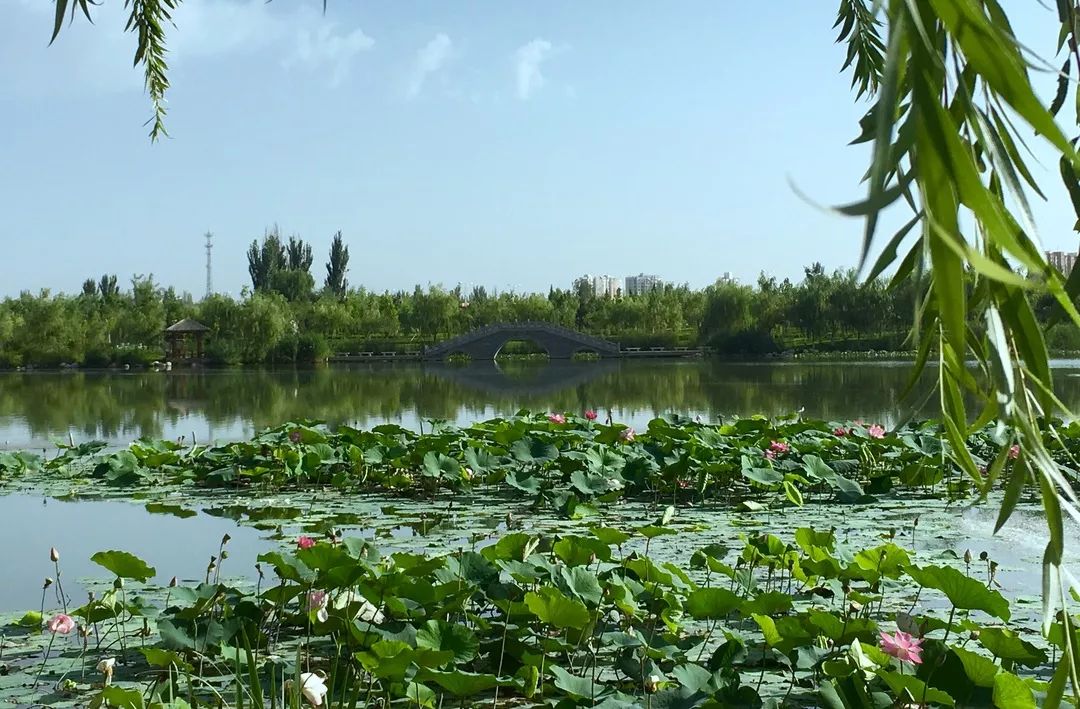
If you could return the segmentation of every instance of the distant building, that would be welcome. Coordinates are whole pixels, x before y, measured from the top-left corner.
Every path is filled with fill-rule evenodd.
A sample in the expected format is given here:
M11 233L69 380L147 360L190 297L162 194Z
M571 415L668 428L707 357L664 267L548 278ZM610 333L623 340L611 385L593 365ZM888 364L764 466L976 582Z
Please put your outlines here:
M625 287L624 294L631 296L635 296L640 295L663 288L664 284L663 280L657 275L638 274L637 276L627 276L625 279Z
M1070 275L1076 263L1078 257L1077 253L1058 251L1051 251L1046 253L1046 258L1050 265L1055 268L1066 277Z
M620 278L606 275L585 275L576 282L584 282L594 297L600 297L615 298L621 295L622 280Z

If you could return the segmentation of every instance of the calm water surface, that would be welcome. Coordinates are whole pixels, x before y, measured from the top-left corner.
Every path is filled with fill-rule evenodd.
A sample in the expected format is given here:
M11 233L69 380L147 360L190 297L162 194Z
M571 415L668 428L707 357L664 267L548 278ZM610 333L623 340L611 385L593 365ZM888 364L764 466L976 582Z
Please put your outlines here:
M933 416L933 403L920 407L903 399L910 363L737 363L706 361L642 361L454 367L408 364L337 367L306 371L258 371L214 370L161 373L30 372L0 374L0 448L47 448L54 439L103 439L120 446L140 437L196 437L199 441L238 439L284 421L306 417L369 427L386 421L417 428L434 418L463 424L524 409L580 411L590 407L639 427L658 415L674 413L711 420L734 414L786 414L803 408L805 415L833 419L865 418L891 425L912 411ZM258 553L279 544L257 530L203 512L186 519L148 513L141 502L110 500L72 503L25 494L0 495L0 532L8 542L2 557L6 571L0 587L0 613L38 607L42 579L54 573L48 559L49 546L61 547L69 593L78 603L85 597L72 592L80 577L106 577L88 558L99 549L121 549L136 553L157 568L159 584L176 575L183 579L200 579L223 534L230 533L230 570L248 576ZM956 524L936 540L950 548L988 549L1012 567L1011 592L1037 595L1045 525L1038 513L1019 515L999 536L992 538L993 510L957 510ZM1054 362L1058 393L1071 408L1080 409L1080 360ZM889 524L902 528L909 513L901 509Z
M725 415L784 414L803 409L807 416L835 419L863 418L890 425L915 408L923 415L934 415L934 407L902 399L910 371L910 363L734 363L715 360L629 361L452 366L411 363L344 366L302 371L201 370L164 373L76 372L0 373L0 448L48 448L52 439L101 439L120 445L140 437L196 437L198 441L238 439L291 419L312 418L367 427L390 421L415 429L431 418L463 424L524 409L581 411L590 407L639 427L657 415L675 413L713 420ZM1055 361L1058 391L1066 404L1080 409L1080 360Z

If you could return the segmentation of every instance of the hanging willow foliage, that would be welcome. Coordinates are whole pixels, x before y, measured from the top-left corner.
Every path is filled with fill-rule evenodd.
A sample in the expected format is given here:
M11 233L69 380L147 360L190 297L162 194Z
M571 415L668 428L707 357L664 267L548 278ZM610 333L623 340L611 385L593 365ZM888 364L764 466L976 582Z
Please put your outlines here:
M1033 292L1051 292L1067 317L1080 324L1074 301L1080 289L1080 278L1067 281L1047 263L1035 240L1028 193L1042 194L1017 147L1028 128L1060 154L1062 177L1071 195L1080 193L1076 178L1078 161L1074 145L1054 119L1071 87L1071 58L1063 65L1057 95L1050 107L1044 106L1034 91L1027 67L1036 61L1013 35L1008 16L996 0L844 0L839 14L854 85L872 95L873 105L861 124L873 147L865 200L839 210L865 220L862 260L865 267L872 251L881 253L869 271L874 276L893 266L897 279L918 279L922 298L916 321L919 350L916 377L936 355L939 394L949 457L977 484L984 498L999 486L1005 488L995 529L1005 525L1026 487L1035 485L1041 496L1050 537L1043 558L1044 634L1061 622L1066 636L1066 652L1051 684L1046 706L1058 706L1071 677L1074 693L1080 695L1077 634L1066 611L1073 577L1062 565L1065 514L1080 522L1077 495L1047 451L1038 423L1066 407L1054 396L1047 348L1031 307ZM976 427L996 420L1003 447L996 461L981 471L963 442L973 420ZM1063 0L1057 4L1062 27L1058 48L1076 56L1076 7ZM887 240L879 237L879 214L891 205L913 212L912 220ZM1007 480L1000 480L1009 444L1020 445L1021 463ZM969 417L964 394L980 402L982 408ZM866 31L884 35L867 40ZM879 46L887 47L881 63Z

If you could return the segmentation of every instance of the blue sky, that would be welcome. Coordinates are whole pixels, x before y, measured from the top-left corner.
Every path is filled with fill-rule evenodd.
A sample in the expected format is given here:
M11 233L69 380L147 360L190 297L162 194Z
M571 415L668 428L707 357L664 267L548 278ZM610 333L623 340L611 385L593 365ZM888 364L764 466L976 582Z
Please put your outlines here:
M170 139L151 145L142 124L151 114L139 72L130 68L134 37L123 34L122 1L104 0L91 27L81 16L48 48L52 8L50 0L0 0L0 155L0 235L5 265L0 296L44 288L75 292L87 276L147 274L200 296L204 288L202 233L215 232L215 289L236 294L247 281L245 248L272 223L313 242L319 283L331 235L342 229L352 254L349 283L379 290L431 283L529 290L569 284L580 273L655 273L700 287L727 271L748 282L762 270L794 278L814 259L831 268L855 265L862 225L813 208L791 190L789 180L822 205L858 200L867 152L846 146L866 105L854 103L832 28L836 3L627 2L362 2L331 0L325 17L317 0L184 0L171 35ZM1041 237L1048 248L1074 248L1074 219L1051 162L1033 166L1051 201L1036 208ZM1030 1L1014 4L1018 33L1032 45L1053 49L1055 14Z

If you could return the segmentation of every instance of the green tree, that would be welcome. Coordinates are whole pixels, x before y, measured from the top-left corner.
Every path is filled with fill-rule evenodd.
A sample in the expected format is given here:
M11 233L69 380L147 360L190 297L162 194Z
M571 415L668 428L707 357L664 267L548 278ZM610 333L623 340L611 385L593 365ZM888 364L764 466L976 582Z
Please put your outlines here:
M98 285L98 291L102 298L106 300L112 299L119 295L119 289L116 275L106 275L101 276Z
M286 247L286 261L284 267L288 270L305 272L309 271L313 262L312 246L297 236L291 236Z
M327 274L324 283L324 290L339 297L344 297L348 287L346 276L348 271L349 255L348 246L344 244L341 230L334 235L330 248L329 259L326 264L326 270Z
M254 292L270 290L273 275L284 268L286 264L285 248L281 240L278 227L266 230L261 245L257 239L252 241L247 251L248 269Z

